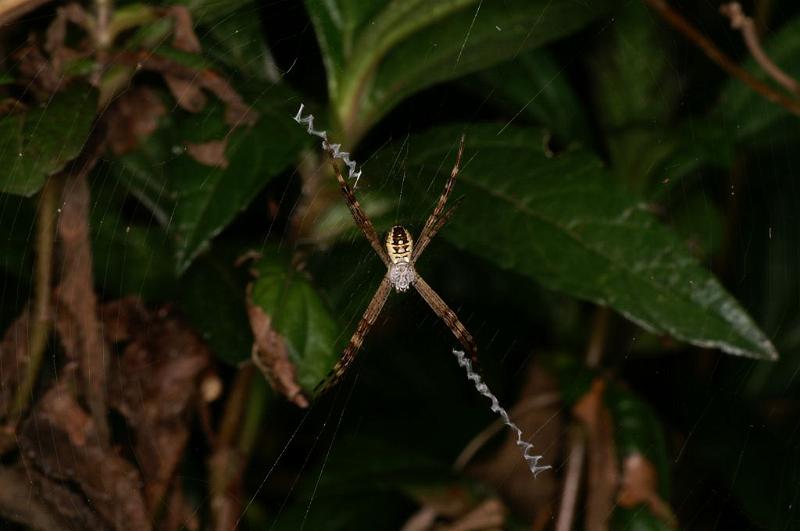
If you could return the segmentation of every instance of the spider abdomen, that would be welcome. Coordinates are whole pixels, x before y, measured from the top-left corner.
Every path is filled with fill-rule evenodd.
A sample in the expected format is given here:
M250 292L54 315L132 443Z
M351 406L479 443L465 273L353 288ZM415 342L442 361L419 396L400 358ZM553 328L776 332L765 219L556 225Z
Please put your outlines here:
M385 242L385 246L390 260L394 265L402 262L409 262L413 248L413 239L408 230L403 227L398 225L393 227L387 234Z
M413 265L407 261L396 263L390 265L388 274L391 285L398 292L406 292L416 280L416 274Z

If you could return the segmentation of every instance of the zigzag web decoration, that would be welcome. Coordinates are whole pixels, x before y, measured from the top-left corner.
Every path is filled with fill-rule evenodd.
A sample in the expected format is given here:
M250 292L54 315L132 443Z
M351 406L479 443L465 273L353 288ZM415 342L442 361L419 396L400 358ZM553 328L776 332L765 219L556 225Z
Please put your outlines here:
M534 445L524 440L522 431L510 418L506 410L500 406L498 399L489 389L478 374L474 372L471 362L466 356L464 352L454 349L453 353L456 357L459 365L465 369L468 379L472 381L477 391L491 401L491 410L502 418L504 424L516 433L516 444L522 451L523 457L534 476L545 470L550 469L551 465L539 466L539 461L543 456L531 454ZM361 175L361 171L356 171L356 162L351 160L348 152L341 151L341 145L328 143L326 131L318 131L313 128L314 117L310 114L305 117L301 116L304 106L302 103L294 119L297 123L306 125L307 132L312 135L323 139L322 147L334 157L342 160L349 169L349 178L356 178L355 188Z
M329 144L326 131L318 131L313 129L314 117L310 114L303 118L302 113L305 104L301 104L297 114L295 115L294 120L300 124L306 124L307 133L322 138L322 147L331 154L332 158L337 158L342 160L348 168L349 172L349 178L356 179L353 188L356 188L361 175L361 171L356 171L356 163L350 159L350 154L341 150L341 144Z
M478 374L474 372L470 360L466 357L464 352L454 349L453 353L456 357L459 364L465 369L468 379L472 381L477 391L491 400L491 410L499 415L502 419L505 425L515 432L516 436L516 444L521 450L524 458L534 476L543 471L552 468L550 465L542 466L538 464L542 456L532 454L533 445L522 438L522 431L510 418L507 412L499 403L498 399L489 389Z

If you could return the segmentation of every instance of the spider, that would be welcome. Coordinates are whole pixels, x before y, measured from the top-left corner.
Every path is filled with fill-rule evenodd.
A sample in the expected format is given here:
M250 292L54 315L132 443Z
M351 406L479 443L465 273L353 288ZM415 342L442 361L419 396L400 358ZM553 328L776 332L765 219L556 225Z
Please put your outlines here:
M412 285L436 314L444 321L472 359L476 361L477 347L471 335L460 321L457 316L415 270L414 265L433 238L450 218L462 200L458 200L446 211L445 207L459 171L464 148L464 137L462 134L454 167L434 209L426 221L415 244L410 232L403 226L396 225L389 230L382 245L370 219L363 210L332 157L330 161L352 216L378 256L387 267L387 272L374 295L341 357L329 374L317 387L321 395L339 381L353 361L363 342L364 338L374 324L393 288L398 292L407 292Z

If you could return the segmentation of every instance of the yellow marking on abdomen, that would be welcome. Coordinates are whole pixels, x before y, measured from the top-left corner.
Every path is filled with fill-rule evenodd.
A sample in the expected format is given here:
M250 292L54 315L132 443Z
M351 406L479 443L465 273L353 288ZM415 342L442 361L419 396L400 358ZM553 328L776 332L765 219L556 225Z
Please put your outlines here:
M392 263L396 264L402 262L409 262L413 248L413 239L408 230L401 226L394 226L387 234L385 241L385 246L389 257Z

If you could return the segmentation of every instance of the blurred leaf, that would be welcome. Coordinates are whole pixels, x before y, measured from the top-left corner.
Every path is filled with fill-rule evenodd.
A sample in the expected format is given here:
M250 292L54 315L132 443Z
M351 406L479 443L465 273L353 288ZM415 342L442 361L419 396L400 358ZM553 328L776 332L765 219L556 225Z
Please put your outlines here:
M605 131L613 169L621 179L640 190L649 180L650 171L674 149L673 142L665 125L670 120L678 102L679 91L678 79L670 64L670 48L664 40L664 25L643 2L626 2L617 10L609 33L604 32L590 56L593 96L601 125Z
M737 520L742 521L745 514L757 529L792 529L800 519L800 457L795 407L789 425L789 429L783 434L776 433L766 422L766 417L755 413L750 404L716 388L693 386L688 394L680 397L681 401L691 407L684 408L684 414L691 411L691 438L687 438L684 454L691 462L694 476L699 478L711 471L720 483L728 487L741 507Z
M354 504L352 498L334 493L320 494L311 499L293 503L287 510L276 515L269 528L276 531L285 531L303 529L322 529L330 531L373 531L377 529L400 529L405 521L412 513L414 505L410 500L396 494L379 491L362 492L358 498L358 502Z
M305 390L312 390L326 375L336 360L338 353L336 345L340 330L325 304L309 281L301 273L292 268L288 261L270 252L263 256L256 266L258 277L253 283L252 294L252 301L266 312L272 319L271 326L283 339L288 350L288 357L296 368L297 381Z
M567 143L578 142L587 146L592 144L591 134L584 108L569 82L565 67L560 67L549 52L541 48L525 52L502 64L481 71L473 77L467 78L463 84L469 90L476 91L481 87L480 93L491 91L491 101L499 103L509 114L511 122L520 115L530 118L536 123L553 130L560 140Z
M35 239L35 203L28 199L11 195L0 194L0 269L17 277L29 277L33 264L32 250Z
M384 0L380 2L358 2L306 0L306 5L317 34L327 71L329 92L335 113L343 126L345 143L355 143L366 130L403 99L424 88L480 69L513 57L524 49L535 47L578 30L607 8L610 3L606 1L588 3L554 2L542 0L510 0L502 3L473 0L452 0L430 4L420 0Z
M719 102L714 112L725 124L732 137L741 143L748 145L767 145L790 142L795 144L800 136L800 122L796 116L792 116L782 107L765 99L737 79L730 78L722 91ZM764 48L767 55L783 70L796 79L800 78L800 16L788 21L776 32L765 39ZM750 57L744 61L744 66L759 79L767 81L768 77L763 71Z
M627 456L638 453L643 455L656 467L659 481L659 494L665 499L669 499L670 493L670 465L667 449L664 430L659 419L649 405L630 391L618 385L609 385L605 395L605 400L614 420L614 435L616 448L621 464Z
M165 301L175 294L176 281L167 234L157 226L146 226L126 222L110 209L99 212L95 209L92 213L91 223L94 276L96 285L107 295L121 297L132 294L137 294L149 301Z
M179 306L188 319L209 346L216 357L232 365L237 365L249 358L253 340L247 321L244 294L244 284L234 266L234 259L225 253L212 252L198 259L182 276L179 283L180 292L177 297Z
M96 108L96 92L82 88L58 93L49 101L24 113L9 115L0 120L0 167L4 168L0 176L0 192L26 196L31 196L39 190L47 177L59 171L71 160L78 156L89 135Z
M669 525L651 513L646 507L643 506L636 509L627 509L618 507L614 510L610 527L611 531L673 531L676 529Z
M468 131L464 165L456 189L468 197L442 235L454 245L482 256L500 266L529 276L553 289L613 308L646 329L666 333L701 346L719 348L728 353L763 359L777 359L775 348L736 301L709 272L701 268L677 236L656 221L643 204L615 183L597 160L578 149L549 158L542 148L544 134L538 130L510 128L498 136L496 126L453 126L412 137L406 171L410 175L434 175L454 158L454 143L464 129ZM414 204L434 203L427 178L406 183Z
M273 177L290 165L309 138L283 109L263 105L256 107L261 116L255 126L227 131L220 105L211 105L202 113L186 117L173 125L168 123L137 151L121 158L121 170L119 176L137 198L144 203L175 237L177 269L179 273L185 270L214 236L218 235ZM199 163L185 152L185 144L224 138L227 142L225 156L229 163L226 168L210 167Z
M254 2L249 2L210 25L208 31L211 43L204 45L206 53L216 60L237 70L239 74L246 78L264 81L273 80L278 73L271 54L264 39L262 26L259 14L259 5Z
M686 177L706 168L727 169L733 165L735 156L735 144L728 131L719 121L710 118L696 119L690 118L664 131L660 138L663 145L652 153L649 159L650 167L646 168L649 178L643 185L646 196L654 200L662 200L666 194L678 187Z
M223 1L217 0L169 0L168 3L172 4L185 5L190 11L196 24L212 25L224 19L240 8L251 7L256 4L251 0L227 0Z
M673 199L674 203L669 205L669 211L668 216L670 224L688 245L693 254L701 261L709 263L712 256L721 249L725 237L723 221L723 215L718 206L706 194L704 190L684 191L680 195L676 192Z

